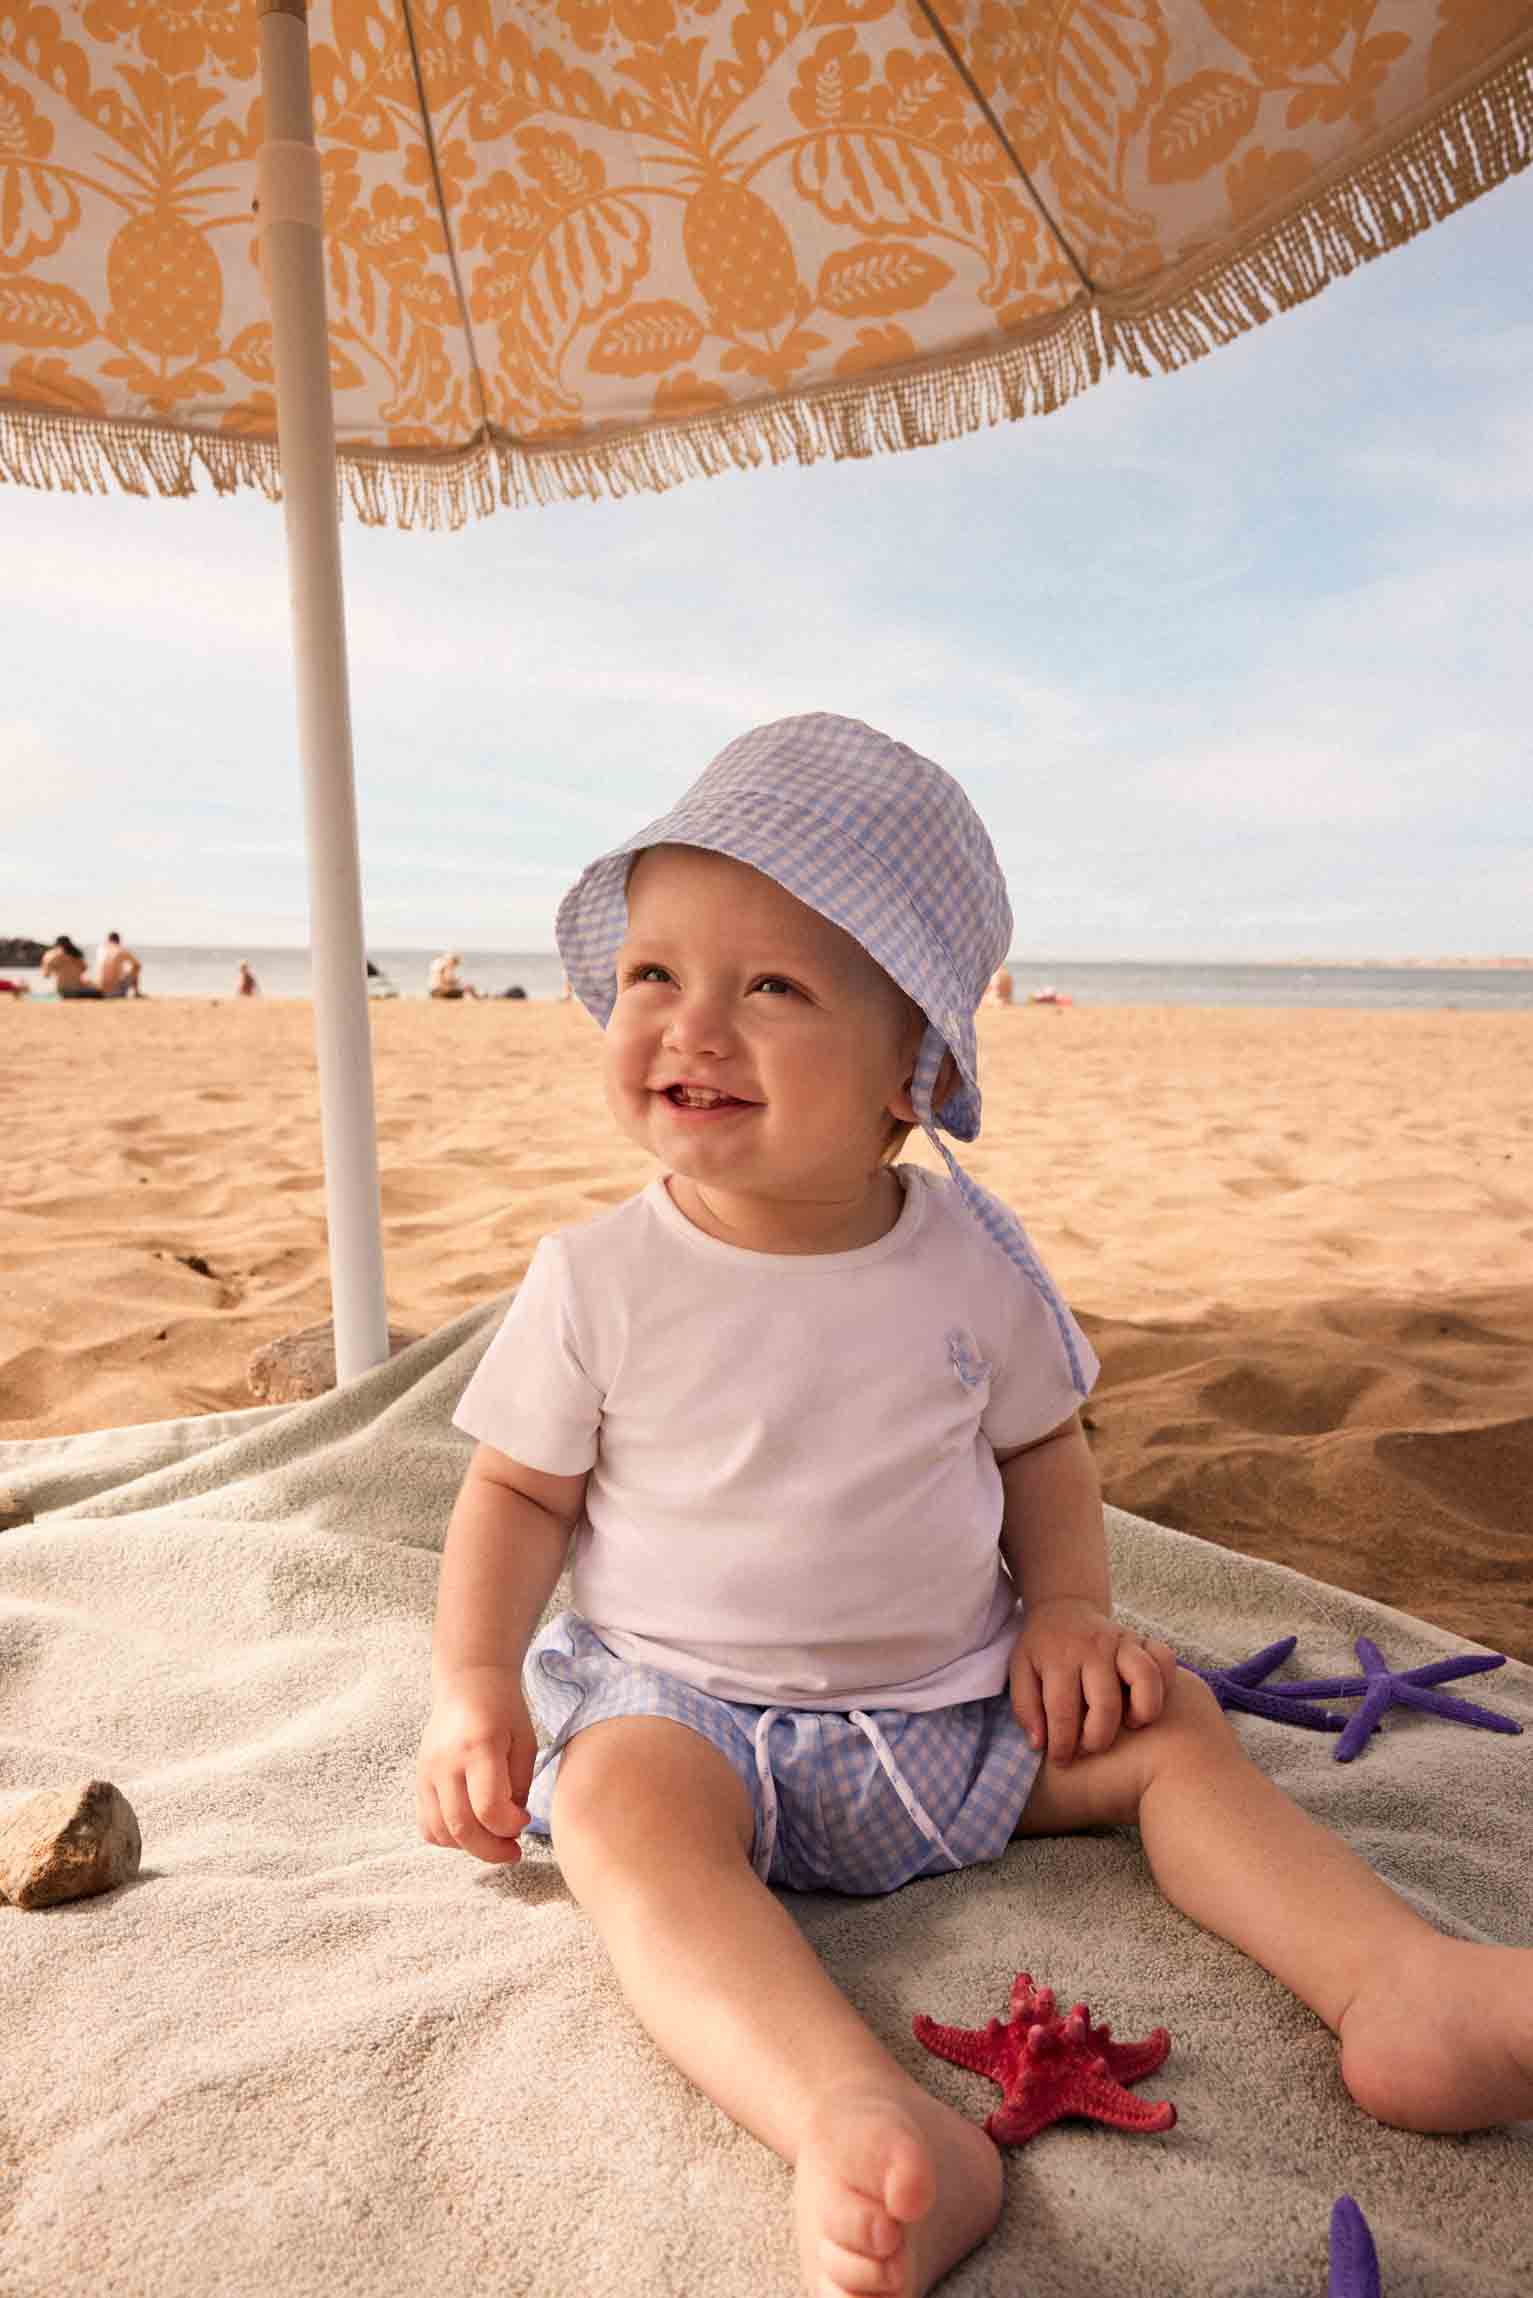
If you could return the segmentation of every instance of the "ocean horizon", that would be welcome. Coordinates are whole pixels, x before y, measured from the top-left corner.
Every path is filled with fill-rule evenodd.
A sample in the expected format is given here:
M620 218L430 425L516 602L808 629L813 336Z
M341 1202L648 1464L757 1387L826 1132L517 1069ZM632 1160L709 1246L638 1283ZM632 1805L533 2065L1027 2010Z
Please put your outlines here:
M1013 956L1008 960L1019 1002L1048 989L1078 1004L1314 1007L1479 1010L1533 1009L1533 968L1461 961L1450 964L1324 961L1175 962ZM234 996L237 965L247 958L265 997L297 1000L310 996L310 957L306 947L161 945L135 943L147 996L223 1000ZM557 1000L563 988L562 964L555 952L463 949L462 977L490 997L518 986L530 1000ZM369 955L400 996L424 998L434 949L374 948ZM0 970L28 982L35 995L47 991L36 970L7 966Z

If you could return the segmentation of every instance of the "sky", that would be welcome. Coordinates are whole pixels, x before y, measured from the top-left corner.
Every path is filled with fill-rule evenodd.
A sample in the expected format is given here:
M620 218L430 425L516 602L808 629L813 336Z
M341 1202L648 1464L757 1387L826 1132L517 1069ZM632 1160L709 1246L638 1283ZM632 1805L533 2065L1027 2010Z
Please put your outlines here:
M1533 884L1533 170L1308 303L1173 376L1114 377L1054 412L904 455L721 475L660 494L500 512L453 535L343 526L366 938L376 948L551 949L558 896L586 862L665 808L734 734L772 717L821 708L867 719L955 772L984 815L1009 880L1019 957L1206 961L1528 952ZM172 501L51 495L0 491L7 663L0 703L0 933L241 947L303 944L308 913L281 511L257 495Z

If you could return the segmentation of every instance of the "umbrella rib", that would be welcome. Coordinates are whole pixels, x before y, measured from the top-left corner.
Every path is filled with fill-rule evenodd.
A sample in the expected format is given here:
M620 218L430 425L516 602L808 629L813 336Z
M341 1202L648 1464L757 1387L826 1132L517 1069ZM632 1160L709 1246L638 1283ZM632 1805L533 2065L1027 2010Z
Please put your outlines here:
M1061 225L1036 187L989 103L936 13L931 0L914 0L989 125L997 141L1010 160L1029 197L1046 223L1086 292L1095 295L1094 284L1080 263Z
M445 194L413 20L412 0L399 0L417 93L423 134L442 225L443 238L480 413L481 429L486 437L491 431L487 394L470 317L467 308Z

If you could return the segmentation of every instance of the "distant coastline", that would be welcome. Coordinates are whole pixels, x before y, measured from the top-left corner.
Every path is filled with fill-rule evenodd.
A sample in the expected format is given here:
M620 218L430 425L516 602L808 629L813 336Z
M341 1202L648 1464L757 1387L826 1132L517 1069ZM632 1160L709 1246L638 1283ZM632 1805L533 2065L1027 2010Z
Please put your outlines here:
M1006 961L1011 966L1038 970L1061 965L1128 965L1171 966L1179 968L1380 971L1533 971L1533 955L1451 956L1330 956L1302 955L1290 957L1227 956L1212 958L1103 958L1067 957L1056 952L1048 955L1013 954ZM0 964L36 968L48 944L27 936L0 936ZM228 945L226 952L215 945L167 945L198 949L211 957L226 953L232 964L246 945ZM557 951L523 951L522 956L557 961ZM428 959L434 953L424 947L394 954ZM294 956L307 955L307 944L281 945ZM465 961L488 954L464 947Z
M1032 956L1025 954L1008 956L1007 965L1038 970L1061 965L1137 964L1176 967L1190 970L1261 969L1288 971L1321 970L1397 972L1402 971L1510 971L1533 970L1533 956L1420 956L1408 957L1299 955L1290 957L1227 956L1222 958L1177 958L1099 959Z
M1249 960L1253 964L1278 964L1289 967L1322 968L1339 967L1360 970L1488 971L1533 969L1533 956L1498 955L1494 956L1377 957L1349 958L1301 957L1289 960Z

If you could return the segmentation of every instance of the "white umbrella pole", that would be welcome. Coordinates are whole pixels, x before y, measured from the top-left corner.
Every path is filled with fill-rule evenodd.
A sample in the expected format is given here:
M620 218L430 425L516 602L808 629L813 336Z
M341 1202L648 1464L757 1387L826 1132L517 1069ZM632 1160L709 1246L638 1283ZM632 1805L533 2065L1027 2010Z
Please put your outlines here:
M266 141L258 155L260 219L271 311L310 882L310 927L337 1374L342 1382L388 1359L387 1318L348 686L323 260L320 166L314 143L305 0L259 0Z

